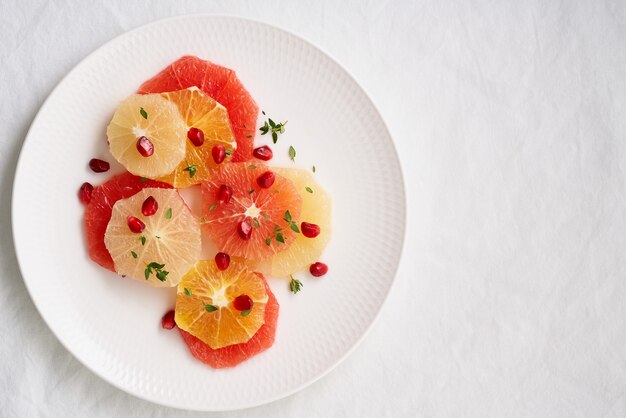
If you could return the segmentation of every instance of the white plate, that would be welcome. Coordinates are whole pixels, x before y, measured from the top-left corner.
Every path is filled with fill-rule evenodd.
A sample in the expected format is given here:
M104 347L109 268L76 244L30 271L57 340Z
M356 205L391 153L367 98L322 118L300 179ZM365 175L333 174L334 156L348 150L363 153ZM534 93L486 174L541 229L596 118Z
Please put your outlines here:
M156 22L122 35L91 54L66 76L42 107L27 136L18 162L13 193L13 230L17 256L26 285L43 318L65 347L91 370L114 385L134 395L163 405L196 410L227 410L253 406L279 399L308 385L336 366L362 339L379 312L391 286L400 257L405 229L405 198L401 171L392 139L377 109L352 77L331 58L303 39L267 24L233 17L187 16ZM303 291L296 295L289 294L286 281L274 279L269 282L282 307L274 347L233 369L214 370L193 359L178 332L161 330L160 317L174 304L175 290L150 288L138 282L122 279L92 263L87 257L82 227L82 207L76 196L81 182L101 183L110 175L89 172L86 162L94 156L111 160L106 147L105 128L118 102L173 60L185 54L194 54L236 70L242 81L269 116L290 121L274 150L278 163L289 164L286 151L291 144L297 149L296 167L317 167L316 177L332 194L334 236L323 257L331 271L319 280L302 273Z

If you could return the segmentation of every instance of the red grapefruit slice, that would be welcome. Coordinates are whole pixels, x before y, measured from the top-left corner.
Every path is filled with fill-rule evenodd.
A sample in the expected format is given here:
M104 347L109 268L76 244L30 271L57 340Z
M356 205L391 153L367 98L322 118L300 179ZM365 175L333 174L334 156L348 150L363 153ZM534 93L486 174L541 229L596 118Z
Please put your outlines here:
M119 200L131 197L144 188L150 187L171 188L168 184L156 181L146 180L127 172L122 174L115 176L106 182L94 188L90 202L85 208L84 217L84 223L89 257L98 264L107 269L115 272L114 263L105 245L104 238L106 229L111 217L113 205Z
M202 185L203 201L203 220L204 228L212 242L221 250L232 256L243 257L250 261L263 259L288 248L298 235L290 222L286 220L290 218L297 222L299 218L303 200L291 181L275 173L273 184L267 188L260 187L257 180L265 173L271 171L268 166L258 163L232 163L225 165L214 171L209 180ZM229 187L232 193L227 202L220 203L220 191L225 187ZM250 230L249 239L242 237L241 230L245 223Z
M259 109L252 97L237 77L234 71L194 56L183 56L171 64L159 73L139 86L138 92L143 94L150 93L161 93L184 89L195 86L225 107L228 111L230 121L237 143L237 148L232 157L233 162L247 161L252 158L253 141L256 130L256 125Z
M222 368L233 367L254 356L266 350L272 346L275 340L276 329L279 311L279 305L275 297L271 291L264 278L263 278L268 297L267 303L265 307L264 323L254 335L251 339L244 343L236 344L217 349L213 349L199 339L179 328L179 332L195 358L213 368ZM259 276L263 277L261 274L257 273Z

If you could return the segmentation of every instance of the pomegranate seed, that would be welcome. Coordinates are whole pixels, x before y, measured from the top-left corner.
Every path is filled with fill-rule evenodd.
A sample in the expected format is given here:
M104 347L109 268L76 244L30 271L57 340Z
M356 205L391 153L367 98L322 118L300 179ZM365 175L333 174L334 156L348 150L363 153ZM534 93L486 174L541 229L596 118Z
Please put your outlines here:
M96 158L89 160L89 166L91 170L97 173L105 172L109 170L110 168L110 164L106 161L99 159L94 159Z
M242 294L234 299L232 303L233 303L233 307L238 310L241 311L251 310L253 305L254 304L252 300L248 295Z
M215 256L215 262L218 268L218 269L222 271L227 269L230 263L230 256L227 254L222 252L218 252Z
M187 136L190 141L197 147L203 145L204 141L204 135L203 131L197 128L192 127L188 131Z
M317 237L320 233L320 228L318 225L310 223L305 222L301 222L301 230L303 235L308 238L313 238Z
M237 226L237 231L240 237L245 240L249 240L251 238L252 228L252 227L249 221L245 220L240 222L239 222Z
M319 262L315 262L317 263L312 264L309 269L310 272L313 276L318 277L325 275L328 271L328 267L325 263Z
M86 182L81 185L81 186L79 190L79 199L83 204L87 204L90 202L92 195L93 190L93 186L90 183Z
M262 146L253 150L253 156L258 159L265 161L272 159L273 155L273 153L271 149L267 146Z
M146 137L142 136L137 139L136 147L139 153L144 157L150 157L154 152L154 146L150 140Z
M271 187L275 180L275 176L273 172L269 171L266 171L257 178L257 184L262 188L267 188Z
M218 203L223 204L228 204L231 199L233 191L231 186L225 185L221 185L218 191L217 195Z
M143 202L142 207L142 214L145 216L149 216L153 215L157 212L158 208L158 204L156 200L153 196L150 196Z
M226 155L224 146L219 144L212 147L212 157L216 164L221 164L224 160Z
M161 322L162 328L167 329L169 330L174 328L176 326L175 317L175 312L174 310L170 310L163 316Z
M127 219L127 223L130 230L134 233L140 233L145 229L145 225L141 220L137 218L132 216L128 216Z

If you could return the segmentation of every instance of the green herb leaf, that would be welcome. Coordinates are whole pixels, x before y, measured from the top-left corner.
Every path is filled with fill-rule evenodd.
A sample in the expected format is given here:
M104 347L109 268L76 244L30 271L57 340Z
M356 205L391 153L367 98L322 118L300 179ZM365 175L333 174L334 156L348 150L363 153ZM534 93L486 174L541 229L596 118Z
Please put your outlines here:
M268 216L267 212L264 212L263 215L264 220L268 221L266 220L268 220Z
M146 237L142 235L142 237L141 235L139 239L141 242L143 247L144 244L145 246L146 241Z
M258 129L261 131L261 135L264 135L268 133L270 129L269 124L268 126L267 120L262 127Z
M302 282L296 279L294 279L292 275L290 275L291 279L290 284L290 291L295 294L299 292L303 286Z
M276 144L278 139L277 133L276 132L272 132L272 139L274 144Z
M284 244L285 242L284 238L282 234L283 233L277 233L276 236L276 241Z
M288 222L291 222L292 221L292 217L289 210L288 209L285 213L285 215L284 220Z
M148 118L148 114L147 113L143 107L140 108L140 113L143 118L146 119Z
M170 208L166 211L165 216L166 219L171 219L172 215L172 208Z
M314 164L312 167L312 172L315 173L316 172L316 168Z
M311 188L307 186L306 188L305 186L305 190L309 193L313 193L313 190Z
M265 115L267 114L262 110L262 114Z
M139 181L142 182L147 182L149 179L145 177L140 177Z
M184 288L184 292L186 296L190 297L192 294L192 290L187 288Z
M294 232L299 233L300 233L300 232L299 228L295 222L291 222L290 225L290 227Z
M251 194L255 192L255 189L252 189L247 193Z
M204 217L201 217L200 220L202 223L205 223L206 221Z
M163 282L164 281L166 280L166 276L170 273L168 271L162 270L157 270L156 275L157 279Z
M252 138L252 135L247 135L246 138Z
M207 312L213 312L218 310L218 308L216 306L208 304L205 304L204 307Z
M194 175L195 175L197 170L196 165L197 164L191 164L191 165L186 161L185 160L187 167L182 171L188 171L191 179Z
M210 211L215 210L217 206L214 204L210 206L208 210Z
M254 227L258 227L256 228L260 227L260 222L259 224L258 218L257 220L256 218L252 220L252 226Z
M250 314L251 310L250 309L242 311L240 315L244 317Z
M132 251L131 252L132 257L136 259L137 257L138 259L138 256L136 252Z
M225 152L226 155L230 155L233 154L233 150L231 149L226 149Z
M268 118L269 126L270 124L271 128L275 128L276 127L276 123L270 118Z
M148 268L159 269L163 268L165 265L166 264L161 264L156 262L152 262L148 264Z
M149 277L152 272L152 270L148 268L147 267L144 271L145 278L147 281Z
M248 168L251 169L256 169L257 168L256 165L249 165Z
M269 246L270 246L271 242L271 238L267 238L265 241L266 245Z
M289 156L291 160L295 162L296 151L294 147L292 146L290 146L289 149Z

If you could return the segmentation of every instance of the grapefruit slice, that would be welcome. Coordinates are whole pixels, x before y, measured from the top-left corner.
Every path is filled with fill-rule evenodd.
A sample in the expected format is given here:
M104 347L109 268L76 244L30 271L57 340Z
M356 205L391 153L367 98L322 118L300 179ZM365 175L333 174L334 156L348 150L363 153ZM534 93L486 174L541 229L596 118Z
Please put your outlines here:
M318 261L331 236L331 198L319 184L308 170L285 168L273 168L276 173L293 182L296 188L300 192L302 199L302 209L298 224L302 221L315 224L320 227L320 234L314 238L308 238L301 234L297 235L291 246L285 251L280 252L262 262L258 267L259 271L274 277L288 277L292 274L308 268L311 264Z
M263 278L268 296L268 300L265 308L264 323L249 341L245 343L235 344L217 349L213 349L201 340L187 332L179 328L179 332L195 358L208 365L214 368L220 368L233 367L250 358L264 351L273 345L275 338L279 309L279 305L274 295L271 291L264 278Z
M230 125L226 108L194 86L188 89L180 90L162 94L166 99L176 104L187 126L187 130L192 127L203 131L204 142L199 146L195 145L190 139L186 139L186 152L184 158L172 173L160 178L159 180L169 183L178 188L182 188L197 184L208 179L209 175L209 169L217 166L211 155L211 151L214 145L221 144L228 150L232 150L236 144Z
M259 109L252 97L237 77L234 71L194 56L183 56L171 64L159 73L142 84L138 90L139 93L160 93L189 88L195 86L223 105L227 109L233 132L237 142L237 148L232 156L234 162L246 161L252 158L253 141L256 130L256 125Z
M118 200L128 198L132 196L142 189L148 187L172 188L169 184L144 179L127 172L122 174L115 176L106 182L94 188L90 202L85 208L84 217L84 222L88 251L90 258L102 267L115 272L113 259L106 248L104 240L105 232L111 216L113 206Z
M263 174L271 170L264 164L232 163L225 165L214 171L209 180L202 185L204 229L213 243L221 250L232 256L243 257L251 261L263 259L288 248L294 241L298 234L292 228L291 223L285 218L299 219L302 203L301 197L291 181L275 173L273 184L268 188L260 187L257 181ZM220 190L223 186L232 188L232 197L226 202L220 203ZM249 239L244 239L240 234L240 228L244 224L251 228Z
M263 324L268 295L263 278L249 270L243 260L232 258L230 264L225 270L219 270L214 260L199 261L183 278L178 287L175 311L175 320L178 327L196 337L213 349L217 349L235 344L245 343L250 340ZM249 298L252 302L250 309L240 310L235 300L240 296Z
M186 125L176 105L160 95L144 95L134 94L120 103L112 119L107 128L107 135L111 154L118 161L130 172L136 175L151 178L164 176L172 172L184 158L187 132ZM145 150L143 156L138 146L138 141L145 136L152 146L152 151Z
M156 287L168 287L175 286L199 258L201 247L200 229L196 220L176 190L155 188L146 188L129 198L119 200L113 207L112 214L105 235L105 244L114 262L116 271L120 274ZM142 206L150 196L156 201L158 208L155 213L146 216ZM140 230L132 229L138 219L145 226Z

